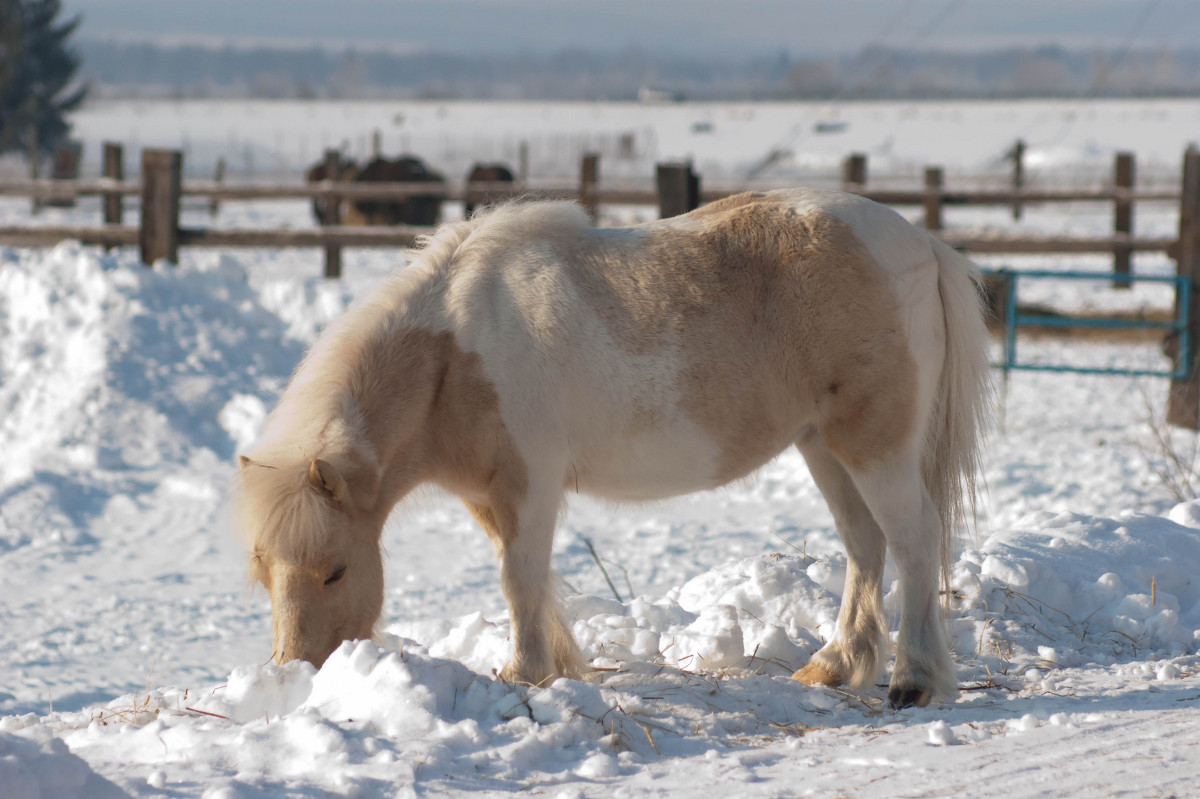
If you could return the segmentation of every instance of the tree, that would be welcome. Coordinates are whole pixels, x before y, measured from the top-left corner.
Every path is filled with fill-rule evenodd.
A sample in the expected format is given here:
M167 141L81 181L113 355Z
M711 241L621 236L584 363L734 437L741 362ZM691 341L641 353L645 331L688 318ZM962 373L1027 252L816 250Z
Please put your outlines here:
M64 117L81 104L87 92L87 86L72 85L79 61L66 42L81 20L79 16L65 22L57 22L61 9L60 0L0 0L0 153L16 150L32 153L35 148L39 158L52 152L66 137L71 127Z

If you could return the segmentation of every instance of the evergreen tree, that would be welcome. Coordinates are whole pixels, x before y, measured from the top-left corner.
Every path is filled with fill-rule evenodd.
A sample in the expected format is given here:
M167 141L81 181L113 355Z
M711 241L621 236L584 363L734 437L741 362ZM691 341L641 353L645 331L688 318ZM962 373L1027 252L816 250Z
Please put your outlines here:
M57 21L61 8L60 0L0 0L0 153L14 150L29 152L35 141L39 157L52 152L67 136L70 128L64 116L79 106L86 94L86 87L71 85L80 61L68 47L67 40L80 23L80 16L64 22Z

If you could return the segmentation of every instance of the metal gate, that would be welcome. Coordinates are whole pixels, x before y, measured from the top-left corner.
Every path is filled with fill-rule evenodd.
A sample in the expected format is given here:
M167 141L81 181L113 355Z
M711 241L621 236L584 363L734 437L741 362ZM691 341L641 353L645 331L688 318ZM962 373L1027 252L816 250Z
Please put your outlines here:
M1165 377L1174 380L1187 379L1191 360L1191 343L1188 328L1191 288L1191 280L1184 276L1144 276L1120 274L1109 272L998 269L982 270L985 275L999 278L1004 284L1004 313L1005 333L1003 359L997 366L1007 374L1013 370ZM1024 326L1075 328L1135 329L1160 330L1173 335L1178 347L1177 368L1156 370L1084 367L1061 364L1024 363L1018 360L1017 330ZM1021 281L1034 279L1089 280L1123 283L1146 282L1174 284L1176 289L1176 317L1170 322L1072 315L1038 316L1020 313L1018 306L1018 288Z

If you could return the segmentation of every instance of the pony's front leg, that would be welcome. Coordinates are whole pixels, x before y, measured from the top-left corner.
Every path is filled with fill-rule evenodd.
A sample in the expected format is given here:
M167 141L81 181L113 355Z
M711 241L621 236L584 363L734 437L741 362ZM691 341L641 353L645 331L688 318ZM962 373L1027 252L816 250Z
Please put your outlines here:
M517 505L499 497L486 504L466 503L468 508L493 541L500 563L501 585L509 607L512 630L513 658L499 676L505 681L534 685L546 685L559 676L576 677L580 675L582 658L572 633L562 618L550 568L552 545L562 493L558 490L539 493L532 491Z

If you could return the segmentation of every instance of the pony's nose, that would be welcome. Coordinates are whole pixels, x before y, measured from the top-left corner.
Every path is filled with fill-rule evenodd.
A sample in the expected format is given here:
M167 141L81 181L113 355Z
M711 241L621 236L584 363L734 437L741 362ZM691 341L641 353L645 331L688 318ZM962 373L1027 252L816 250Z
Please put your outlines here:
M310 660L296 635L285 631L281 631L275 636L274 649L274 660L279 666L295 660Z
M308 661L312 665L319 670L331 652L320 652L317 648L304 646L292 636L284 636L282 640L277 640L274 649L274 661L278 666L296 660Z

